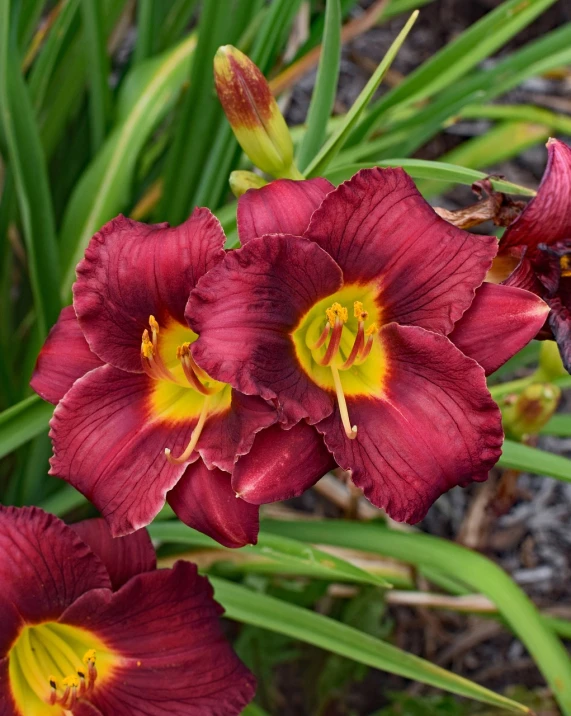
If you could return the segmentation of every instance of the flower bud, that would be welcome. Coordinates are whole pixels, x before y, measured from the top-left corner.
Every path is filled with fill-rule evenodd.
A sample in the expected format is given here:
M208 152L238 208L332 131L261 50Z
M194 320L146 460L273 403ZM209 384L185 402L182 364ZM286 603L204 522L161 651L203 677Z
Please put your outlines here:
M242 170L236 170L231 173L229 179L230 188L235 197L238 198L250 189L258 189L266 185L267 183L263 178L253 172Z
M242 148L256 167L275 177L302 178L293 163L293 144L286 124L266 80L256 65L245 55L230 44L218 49L214 59L214 74L217 93L225 113Z
M513 395L506 398L502 407L502 417L504 429L508 436L517 440L522 440L525 436L538 434L543 426L548 422L557 408L561 395L561 390L555 385L547 383L535 383L529 386L518 395Z

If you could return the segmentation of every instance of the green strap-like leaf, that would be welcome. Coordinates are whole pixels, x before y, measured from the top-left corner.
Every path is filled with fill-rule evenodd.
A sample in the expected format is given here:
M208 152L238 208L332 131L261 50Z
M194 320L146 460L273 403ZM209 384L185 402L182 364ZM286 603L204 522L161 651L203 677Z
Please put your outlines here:
M476 591L484 594L495 603L501 615L527 648L552 690L565 716L571 715L571 660L558 638L543 622L536 608L525 594L502 569L482 555L448 541L424 534L408 533L388 529L376 524L364 524L338 520L297 522L281 522L270 520L262 522L262 535L267 531L313 543L330 544L380 554L423 567L428 567L457 578Z
M502 447L502 455L498 463L502 467L551 477L571 483L571 460L560 455L551 453L519 443L509 440L505 440Z
M264 594L254 592L244 587L219 578L210 577L215 591L215 597L223 606L227 617L243 623L249 624L292 637L374 668L415 680L463 696L519 713L531 713L528 708L450 672L438 666L351 627L320 614L296 606Z
M320 176L342 148L371 99L392 63L405 40L418 16L417 10L411 16L391 46L374 73L345 117L340 127L330 138L319 153L307 168L305 174L309 177Z
M38 396L34 395L0 413L0 459L46 430L53 411L53 405L45 402Z
M306 121L307 129L298 153L297 160L299 169L303 172L322 145L326 135L327 124L334 104L339 73L341 52L341 11L340 0L327 0L322 47L316 80Z

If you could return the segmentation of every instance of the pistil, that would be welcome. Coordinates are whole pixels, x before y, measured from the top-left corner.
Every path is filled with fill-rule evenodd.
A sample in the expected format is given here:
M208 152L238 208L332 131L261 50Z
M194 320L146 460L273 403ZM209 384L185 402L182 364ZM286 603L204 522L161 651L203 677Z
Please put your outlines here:
M347 436L350 439L355 439L358 429L356 425L351 426L346 401L341 382L338 369L334 366L330 366L332 372L339 408L342 423Z
M179 457L172 456L170 448L165 448L165 455L168 461L172 464L182 464L188 462L188 461L198 442L208 416L210 400L209 396L205 397L198 421L193 431L189 442L186 448Z

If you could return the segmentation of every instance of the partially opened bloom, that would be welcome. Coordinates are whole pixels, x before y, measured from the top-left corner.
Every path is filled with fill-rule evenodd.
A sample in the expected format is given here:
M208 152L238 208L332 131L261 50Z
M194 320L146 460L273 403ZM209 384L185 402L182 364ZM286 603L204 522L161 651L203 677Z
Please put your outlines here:
M234 497L229 474L239 456L248 453L256 433L276 421L275 409L261 399L239 394L228 385L211 379L193 360L188 347L197 338L183 318L189 292L201 276L223 258L224 234L218 222L207 209L198 209L181 227L149 226L118 216L93 237L77 270L73 306L63 310L40 355L31 386L42 396L58 405L50 426L54 449L50 472L67 480L90 499L108 521L114 535L125 534L149 523L163 506L167 495L175 510L181 509L185 521L231 547L257 540L258 509ZM198 496L202 502L193 513L186 509ZM207 510L207 503L225 509ZM176 494L169 493L181 481Z
M203 277L191 294L185 315L199 338L190 348L195 360L207 373L247 394L258 395L277 404L283 426L288 428L304 421L316 426L337 463L352 472L352 478L372 502L399 520L418 521L438 495L455 485L484 479L499 456L503 437L499 412L486 389L485 371L493 371L530 340L544 321L547 308L536 296L520 289L481 284L498 249L494 237L477 236L457 229L438 217L402 170L363 170L335 190L323 180L300 183L283 180L247 193L239 200L238 225L243 248L230 253ZM269 501L272 485L264 484L264 500L240 491L246 500Z
M500 248L489 277L492 281L504 281L508 285L521 287L533 291L542 297L550 307L548 324L557 343L566 369L571 372L571 148L557 140L551 138L548 142L548 163L538 192L521 214L506 230L500 242Z
M157 716L161 714L215 716L238 714L254 695L255 680L224 638L219 621L222 610L212 597L212 590L206 578L198 576L195 565L179 561L172 569L156 570L155 553L145 530L113 541L103 520L91 520L69 527L55 517L35 508L0 508L0 712L5 716Z

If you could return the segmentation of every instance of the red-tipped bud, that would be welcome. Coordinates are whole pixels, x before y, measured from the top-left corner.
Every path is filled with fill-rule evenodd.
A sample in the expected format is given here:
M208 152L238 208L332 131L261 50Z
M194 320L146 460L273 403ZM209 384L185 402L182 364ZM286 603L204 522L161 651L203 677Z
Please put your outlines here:
M214 59L214 75L218 96L236 137L244 151L255 165L274 177L302 178L293 163L293 144L286 124L266 80L258 68L248 57L231 45L219 47Z

